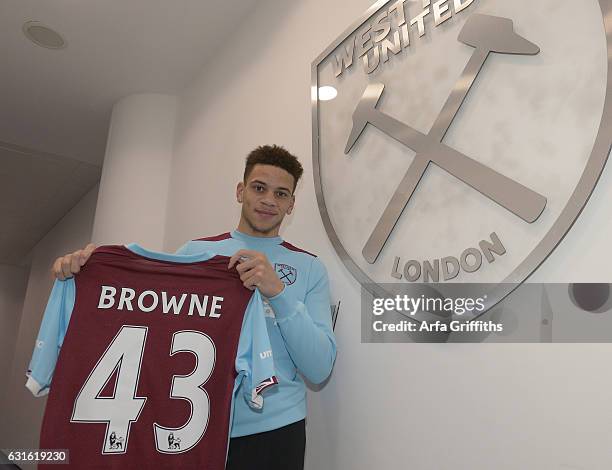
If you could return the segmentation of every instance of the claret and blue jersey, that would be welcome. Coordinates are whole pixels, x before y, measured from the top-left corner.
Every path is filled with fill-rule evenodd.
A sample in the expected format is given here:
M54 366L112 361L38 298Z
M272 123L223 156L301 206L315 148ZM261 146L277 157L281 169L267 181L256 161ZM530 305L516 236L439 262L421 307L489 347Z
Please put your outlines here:
M27 386L36 395L49 393L41 434L41 448L70 448L70 468L139 468L144 461L158 468L224 468L234 404L244 404L260 413L267 408L267 394L272 392L277 381L262 299L258 291L252 292L243 287L236 270L227 270L229 258L201 250L187 255L171 255L147 251L137 245L98 247L76 278L56 282L48 302L29 368Z
M266 321L272 348L276 373L279 383L266 394L264 408L260 411L254 411L243 401L237 401L231 435L237 437L276 429L303 419L306 415L306 388L302 376L314 383L321 383L329 376L336 356L336 344L331 322L328 276L324 266L317 257L286 242L280 237L253 237L237 231L216 236L190 241L178 250L177 254L188 255L207 250L226 256L231 256L241 248L263 252L285 285L284 290L277 296L264 300Z

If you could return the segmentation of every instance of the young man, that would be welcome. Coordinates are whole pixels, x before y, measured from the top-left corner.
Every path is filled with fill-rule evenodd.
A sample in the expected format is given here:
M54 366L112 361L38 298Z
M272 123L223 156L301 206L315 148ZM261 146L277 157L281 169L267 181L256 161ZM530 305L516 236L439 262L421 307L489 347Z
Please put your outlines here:
M243 179L236 187L236 199L242 206L240 221L236 230L217 236L190 241L177 251L180 255L209 250L221 255L231 256L228 269L236 268L245 287L259 290L266 299L266 318L279 385L266 392L264 411L254 412L244 400L236 399L227 466L228 470L250 469L285 470L303 469L305 444L306 389L301 374L313 383L321 383L329 376L336 356L336 347L331 321L328 279L325 268L317 257L282 240L278 234L283 218L293 210L295 199L294 192L303 169L297 158L280 146L263 146L255 149L248 155ZM61 280L78 272L96 246L90 244L84 249L57 259L53 267L53 274Z

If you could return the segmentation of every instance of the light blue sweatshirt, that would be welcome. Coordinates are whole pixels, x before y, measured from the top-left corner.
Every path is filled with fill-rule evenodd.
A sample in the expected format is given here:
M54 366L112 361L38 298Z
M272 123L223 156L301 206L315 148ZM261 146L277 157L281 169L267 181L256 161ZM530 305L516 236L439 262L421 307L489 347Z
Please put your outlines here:
M236 230L219 236L190 241L178 250L177 254L187 255L207 250L223 256L231 256L241 248L263 252L285 285L284 290L277 296L264 300L266 321L272 348L275 368L279 384L264 393L265 404L262 410L256 412L243 400L236 400L231 437L237 437L276 429L301 420L306 417L306 387L300 373L313 383L321 383L329 376L336 356L336 343L332 328L328 278L325 267L316 256L283 241L281 237L266 238L249 236Z

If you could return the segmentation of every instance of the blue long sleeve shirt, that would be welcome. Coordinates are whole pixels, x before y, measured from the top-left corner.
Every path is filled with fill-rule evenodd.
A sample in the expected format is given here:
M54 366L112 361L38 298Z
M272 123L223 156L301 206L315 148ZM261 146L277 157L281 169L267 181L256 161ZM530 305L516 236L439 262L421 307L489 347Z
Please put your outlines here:
M328 279L325 267L317 257L286 242L280 237L267 238L250 236L237 231L217 236L190 241L178 250L177 254L186 255L208 250L220 255L231 256L241 248L263 252L286 287L275 297L264 299L266 322L271 343L278 385L266 393L266 403L264 409L256 412L243 400L236 400L231 435L237 437L276 429L306 418L306 387L301 375L314 383L321 383L329 376L336 356L336 343L332 328Z

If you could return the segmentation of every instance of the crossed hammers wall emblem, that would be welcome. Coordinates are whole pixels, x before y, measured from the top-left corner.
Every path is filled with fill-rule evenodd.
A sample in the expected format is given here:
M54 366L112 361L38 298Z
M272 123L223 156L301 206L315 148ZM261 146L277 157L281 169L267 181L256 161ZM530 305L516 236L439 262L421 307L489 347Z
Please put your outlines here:
M428 134L424 134L380 111L376 107L384 89L383 83L373 83L368 85L353 115L353 124L345 150L347 155L369 122L370 123L417 153L361 252L370 264L375 262L428 166L432 162L527 222L532 223L540 216L548 202L544 196L497 172L485 165L445 145L442 141L483 65L491 52L503 54L536 55L540 50L538 46L528 41L514 32L512 20L504 18L474 13L466 22L458 37L459 41L475 48L473 54Z

